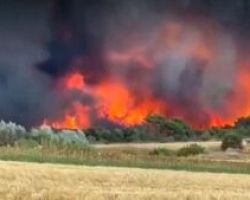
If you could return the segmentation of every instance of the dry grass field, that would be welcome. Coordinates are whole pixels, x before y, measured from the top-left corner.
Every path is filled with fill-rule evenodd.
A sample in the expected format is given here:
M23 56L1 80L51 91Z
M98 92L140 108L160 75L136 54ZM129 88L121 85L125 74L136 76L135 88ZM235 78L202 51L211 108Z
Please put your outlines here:
M15 162L6 162L0 161L0 199L7 200L78 200L86 199L93 200L113 200L115 199L128 200L132 199L137 200L145 199L184 200L245 200L250 199L250 175L244 175L223 174L201 173L196 173L180 171L140 169L117 168L95 167L83 167L46 164L39 164Z
M127 147L134 148L150 149L159 148L166 148L174 150L176 150L184 146L185 146L196 143L210 150L219 150L220 148L221 142L219 141L208 141L204 142L177 142L159 143L125 143L107 144L98 144L94 146L97 148L129 148Z

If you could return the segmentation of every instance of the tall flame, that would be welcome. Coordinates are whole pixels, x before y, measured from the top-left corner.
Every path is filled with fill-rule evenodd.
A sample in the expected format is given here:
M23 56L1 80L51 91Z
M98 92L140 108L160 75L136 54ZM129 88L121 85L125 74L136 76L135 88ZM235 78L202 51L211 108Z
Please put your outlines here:
M211 102L207 103L207 96L202 94L202 84L199 79L202 79L203 73L217 72L221 64L220 55L216 49L217 41L216 36L202 32L196 35L196 37L191 37L184 24L170 23L159 31L155 39L146 44L132 44L128 41L128 48L122 51L112 49L106 52L106 60L109 66L110 73L104 77L98 83L92 84L88 83L84 78L87 72L78 71L67 74L63 80L63 90L70 94L76 91L81 94L90 97L91 103L82 102L81 100L72 98L72 102L64 111L64 116L58 120L46 120L47 124L55 128L70 128L74 129L91 127L95 120L106 120L110 122L124 126L131 126L143 123L144 119L151 114L162 114L172 117L178 117L190 123L193 127L200 128L205 128L213 126L223 126L228 124L232 125L239 117L250 115L250 66L248 62L243 64L238 61L235 62L236 73L232 79L234 81L233 86L223 92L223 98L216 93L211 98ZM188 63L181 69L178 64L175 68L171 68L173 64L171 60L177 60L177 64L183 62ZM179 73L179 77L170 77L171 73ZM157 90L164 91L160 95ZM161 80L156 80L161 76ZM164 66L170 66L170 69Z

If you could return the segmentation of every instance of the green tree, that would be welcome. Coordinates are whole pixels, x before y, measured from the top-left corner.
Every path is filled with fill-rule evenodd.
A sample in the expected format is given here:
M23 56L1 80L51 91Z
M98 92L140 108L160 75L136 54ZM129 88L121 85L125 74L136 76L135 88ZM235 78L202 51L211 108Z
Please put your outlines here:
M149 116L145 119L145 120L151 133L154 134L159 134L170 135L173 133L167 129L167 125L168 121L164 116L158 115L151 115Z
M233 131L230 132L224 135L224 137L222 141L221 149L224 151L228 149L229 148L238 149L242 149L243 147L242 143L243 139L242 135L239 132Z
M151 115L153 116L148 116L146 119L146 123L147 123L150 130L153 134L158 134L162 136L172 136L177 140L186 140L192 138L195 134L191 127L182 121L178 119L168 119L162 116L158 115Z

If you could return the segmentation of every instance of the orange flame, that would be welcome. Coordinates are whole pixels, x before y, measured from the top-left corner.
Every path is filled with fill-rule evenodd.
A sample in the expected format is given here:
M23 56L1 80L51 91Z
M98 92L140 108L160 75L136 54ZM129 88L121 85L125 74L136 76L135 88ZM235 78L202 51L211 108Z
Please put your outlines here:
M79 73L74 73L72 74L66 78L65 83L67 89L72 90L80 90L80 91L84 89L85 85L84 81L84 77Z
M79 102L77 102L73 104L73 107L66 111L65 114L64 118L60 120L50 121L46 119L43 124L44 125L50 126L56 129L78 129L87 128L91 125L89 117L89 108L86 106L81 105Z
M107 54L107 60L112 67L116 66L115 70L110 69L114 76L104 77L102 81L94 85L90 85L86 83L84 77L86 74L75 72L67 75L63 82L63 89L67 92L74 90L90 95L94 102L92 108L79 101L73 102L71 106L64 111L63 119L54 121L47 120L45 123L55 128L69 128L73 129L86 128L91 126L93 122L91 113L94 109L96 119L105 119L114 123L126 126L131 126L143 123L144 119L151 114L164 114L167 116L176 116L181 118L190 123L193 127L204 128L215 126L233 125L237 118L250 115L250 76L249 63L240 64L233 81L235 82L232 88L233 92L225 96L221 110L217 110L213 107L206 107L202 109L206 118L204 123L198 116L194 121L185 115L188 110L174 102L169 102L165 99L154 96L154 91L151 91L149 85L143 83L148 83L152 72L165 61L166 57L177 52L184 55L188 58L195 59L199 59L207 63L211 63L219 57L214 47L216 42L209 42L214 40L213 36L206 38L206 34L201 34L197 37L191 39L188 37L188 42L184 46L182 41L184 37L183 33L185 28L182 24L174 23L170 23L164 28L160 32L155 40L151 41L150 45L139 45L135 48L134 46L121 52L110 50ZM124 73L116 75L117 71L125 72L121 68L126 66L132 67L136 66L145 71L146 76L142 78L140 76L140 81L134 83L141 90L139 95L127 83ZM125 73L128 77L132 79L129 73Z
M96 96L99 100L98 107L100 117L108 119L119 124L129 126L139 124L144 121L145 117L153 113L160 113L163 105L160 101L154 99L149 95L145 95L143 99L139 101L125 86L118 82L108 82L103 84L102 84L97 88L96 92Z

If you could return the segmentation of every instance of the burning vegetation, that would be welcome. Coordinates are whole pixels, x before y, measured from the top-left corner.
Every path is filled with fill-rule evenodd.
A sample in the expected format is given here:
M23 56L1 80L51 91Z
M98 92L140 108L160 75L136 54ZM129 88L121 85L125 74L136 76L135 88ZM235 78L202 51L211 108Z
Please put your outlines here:
M181 119L187 122L196 128L231 125L240 117L249 115L249 101L250 91L248 86L249 74L249 62L247 56L242 56L249 53L248 49L242 51L237 35L230 33L211 16L202 16L196 13L182 14L169 13L156 14L153 8L146 8L136 2L133 6L137 13L133 16L131 5L124 3L121 7L113 5L120 12L113 14L106 13L110 10L94 3L85 5L86 12L98 9L102 11L96 20L87 21L80 31L75 30L80 28L74 23L76 19L69 12L76 12L73 4L66 17L62 19L62 4L58 5L54 23L58 24L58 20L62 23L54 30L57 34L55 38L56 42L55 47L64 46L64 59L68 57L67 62L63 61L64 71L56 71L58 63L51 64L57 51L51 52L51 56L42 69L53 76L63 76L57 80L60 90L66 93L68 100L63 116L58 119L47 119L47 124L57 128L84 128L101 124L110 124L124 126L140 125L149 115L158 114ZM87 45L80 37L85 34L89 40L91 49L80 50ZM94 16L85 13L78 19L85 19ZM123 16L126 11L131 14L131 18ZM146 11L149 16L145 16ZM92 33L93 29L97 32Z
M109 126L128 127L140 125L151 115L161 115L171 118L178 118L189 124L194 128L203 129L218 126L233 125L238 118L250 116L250 87L248 83L250 79L249 41L247 37L249 30L248 14L250 7L248 1L239 1L236 8L234 1L225 1L225 8L215 1L192 0L188 1L148 0L131 2L123 1L119 3L115 1L72 1L58 0L51 3L50 32L46 51L48 56L36 65L35 71L32 75L39 86L32 86L39 96L45 99L21 102L31 111L23 115L9 115L3 114L3 118L21 123L29 126L45 124L57 129L84 129L95 126ZM29 117L25 116L32 113L31 109L36 110L37 118L28 123ZM235 8L232 13L228 15L228 10ZM24 116L25 120L14 116Z

